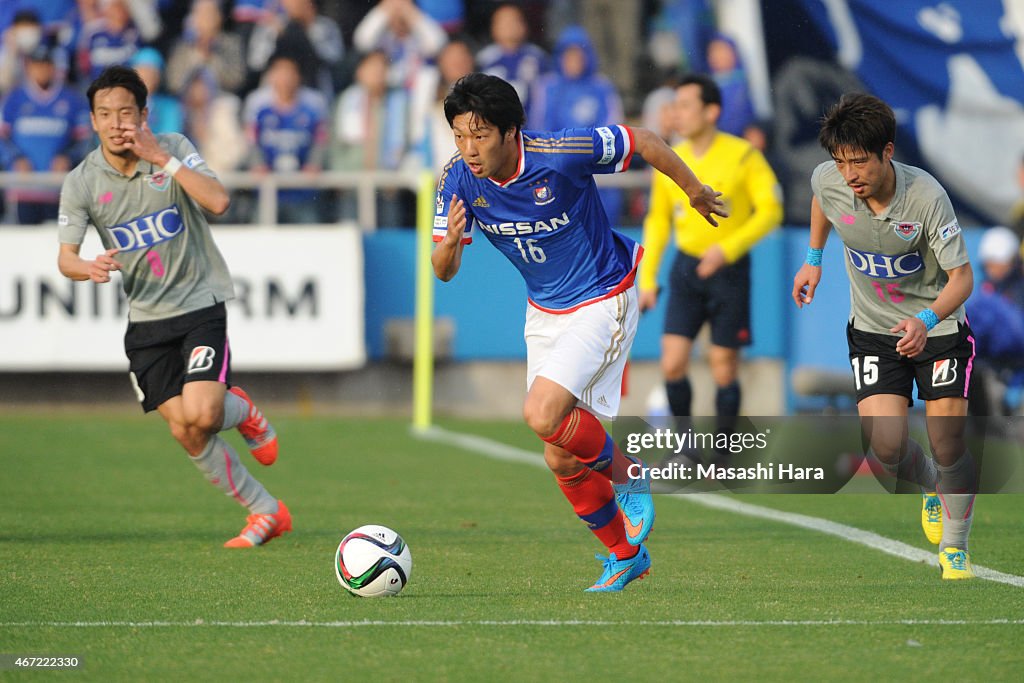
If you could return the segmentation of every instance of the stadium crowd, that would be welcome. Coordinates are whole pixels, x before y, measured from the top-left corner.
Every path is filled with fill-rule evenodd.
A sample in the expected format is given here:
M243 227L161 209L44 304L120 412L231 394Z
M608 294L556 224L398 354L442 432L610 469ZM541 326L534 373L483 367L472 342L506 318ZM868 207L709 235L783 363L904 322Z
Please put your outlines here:
M9 0L0 9L0 171L67 172L94 146L83 89L109 64L128 64L139 70L150 90L149 121L154 132L180 131L193 141L214 171L299 172L314 175L326 169L350 171L438 168L456 151L440 104L453 81L477 69L512 81L527 108L528 126L549 129L636 120L671 141L672 79L688 70L711 72L722 89L725 103L721 129L745 136L763 149L765 139L755 118L736 44L716 31L707 3L672 0L638 3L580 0L537 1L389 0ZM331 221L355 216L354 196L301 188L278 192L280 223ZM30 224L56 219L56 188L6 187L3 221ZM380 225L412 225L412 195L382 191L377 204ZM642 191L625 202L622 191L607 191L602 195L610 214L638 224L644 213ZM251 222L254 203L244 192L236 192L235 208L223 219L228 222Z

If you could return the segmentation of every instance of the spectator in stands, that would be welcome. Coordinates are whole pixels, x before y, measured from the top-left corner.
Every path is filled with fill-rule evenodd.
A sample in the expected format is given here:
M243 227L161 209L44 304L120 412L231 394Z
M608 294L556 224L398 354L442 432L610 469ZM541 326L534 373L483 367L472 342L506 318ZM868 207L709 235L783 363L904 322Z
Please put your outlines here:
M136 23L136 16L143 16L146 24L157 23L157 33L159 33L159 21L148 14L146 8L152 12L153 7L142 3L130 3L126 0L99 0L100 13L99 18L83 26L77 47L78 52L77 59L78 73L81 80L94 80L106 67L117 64L128 64L145 40L155 37L150 26L145 37Z
M511 3L505 3L498 6L491 18L490 34L493 41L476 55L479 71L500 77L514 86L526 111L530 111L530 96L536 81L550 70L549 56L542 48L528 41L528 27L526 18L521 7Z
M648 93L644 100L642 108L642 121L644 127L656 133L667 143L671 145L679 141L675 128L675 90L679 80L679 75L675 68L661 68L660 73L660 84Z
M764 151L766 142L764 133L758 124L751 99L748 80L735 42L730 38L722 34L715 34L709 43L707 50L707 61L710 73L721 91L722 99L722 109L718 127L722 131L738 137L744 137L759 150Z
M74 10L68 15L63 28L57 33L57 42L69 57L68 71L67 76L70 83L77 84L85 78L79 72L78 54L82 36L85 28L101 18L100 0L76 0Z
M325 98L319 91L302 86L299 63L289 55L283 54L272 58L265 76L266 85L250 94L246 100L244 118L251 151L250 169L258 173L292 174L300 171L314 176L322 170L327 146ZM278 222L283 223L322 223L320 192L312 189L285 189L278 192Z
M382 50L374 50L361 57L355 73L355 82L343 91L339 97L334 114L331 154L331 168L344 171L383 170L398 170L408 147L408 124L409 98L406 89L389 86L388 80L388 58ZM401 197L395 190L382 190L378 193L377 206L378 222L380 226L393 227L409 225L411 220L410 197ZM344 191L341 195L341 219L352 220L357 218L357 200L353 191Z
M1019 238L1024 239L1024 157L1022 157L1018 166L1017 173L1017 179L1021 192L1021 197L1015 204L1011 211L1009 219L1009 226Z
M340 29L336 22L318 12L313 0L281 0L282 14L276 14L256 27L251 37L248 50L248 67L257 74L265 69L272 55L288 54L298 65L303 86L317 89L326 96L332 96L335 91L335 74L344 56L345 50Z
M466 15L465 0L417 0L417 5L419 9L439 24L449 36L454 36L464 29Z
M1001 413L1009 414L1019 408L1024 387L1024 274L1021 263L1020 240L1012 230L1002 226L996 226L985 231L979 246L979 257L985 277L966 304L968 317L975 337L979 376L973 379L970 394L970 412L974 415L991 415L991 402L998 400L1002 405Z
M141 77L149 92L147 104L149 129L155 134L174 132L182 133L183 121L183 112L179 99L161 91L164 62L162 57L156 49L151 47L143 47L132 58L130 64Z
M354 36L355 47L362 53L381 48L389 58L389 83L395 87L411 88L419 69L438 54L447 41L447 36L439 24L415 6L412 0L382 0L365 16L356 29Z
M64 83L55 64L56 48L46 43L39 43L27 57L25 80L8 95L0 110L0 161L3 169L19 172L67 172L84 157L91 140L88 104L79 93ZM57 218L59 188L37 188L9 189L6 196L8 206L16 206L17 221L22 224L36 224Z
M184 34L175 44L171 52L166 71L167 87L172 92L180 95L183 91L186 79L200 67L208 68L216 78L218 90L238 92L244 84L246 76L246 66L241 37L232 33L223 31L223 18L218 0L194 0L190 13L186 21Z
M221 91L218 87L216 78L213 73L204 67L198 67L185 81L181 97L185 112L183 134L192 141L207 164L218 175L239 169L246 155L246 142L240 126L241 114L241 101L233 93Z
M641 43L641 2L624 2L620 0L578 0L581 22L594 46L593 51L597 61L606 69L618 95L626 101L627 107L632 114L639 109L639 95L636 91L637 69L639 52L638 47Z
M456 81L475 70L473 53L468 43L460 39L453 39L439 53L436 66L425 67L419 71L413 91L410 122L412 148L410 157L412 165L418 168L436 169L443 167L457 151L449 124L444 113L443 104L445 98Z
M43 40L43 30L37 11L27 8L16 13L10 26L4 30L0 39L0 95L9 92L23 80L25 69L25 59Z
M565 128L602 126L623 120L622 102L614 86L608 78L599 73L597 57L586 31L577 25L564 30L556 44L554 51L556 70L539 80L529 118L530 127L540 130L557 131ZM621 189L601 189L600 195L607 214L613 226L619 222L623 202Z

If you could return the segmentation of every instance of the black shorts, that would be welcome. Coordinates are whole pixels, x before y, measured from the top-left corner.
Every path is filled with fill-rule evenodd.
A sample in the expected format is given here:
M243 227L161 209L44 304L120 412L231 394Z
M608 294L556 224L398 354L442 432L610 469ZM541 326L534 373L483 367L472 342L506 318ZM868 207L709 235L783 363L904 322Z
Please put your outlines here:
M974 357L974 335L968 325L960 323L958 333L929 337L923 352L914 358L901 357L895 348L900 336L870 333L854 329L851 322L847 327L850 363L854 373L857 402L871 395L892 394L906 397L909 405L913 405L912 394L915 381L918 389L918 399L925 401L948 397L967 397Z
M699 259L678 251L670 272L669 291L664 328L664 333L678 335L693 339L705 322L711 321L711 340L714 345L729 348L737 348L748 345L752 342L750 330L750 260L747 255L732 264L725 265L710 278L700 279L695 272Z
M226 329L226 312L224 302L213 306L163 320L133 323L129 323L124 339L125 349L129 362L131 379L143 409L148 413L169 399L181 394L185 382L204 380L221 382L230 386L230 353Z

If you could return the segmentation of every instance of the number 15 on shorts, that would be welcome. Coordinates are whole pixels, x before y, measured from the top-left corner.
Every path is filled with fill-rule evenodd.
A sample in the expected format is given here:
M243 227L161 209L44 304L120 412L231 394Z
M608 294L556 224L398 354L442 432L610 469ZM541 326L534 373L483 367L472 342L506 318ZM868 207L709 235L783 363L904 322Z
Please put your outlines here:
M870 386L876 384L879 376L878 367L879 356L863 356L861 357L852 357L851 363L855 379L856 386L856 390L859 391L865 386Z

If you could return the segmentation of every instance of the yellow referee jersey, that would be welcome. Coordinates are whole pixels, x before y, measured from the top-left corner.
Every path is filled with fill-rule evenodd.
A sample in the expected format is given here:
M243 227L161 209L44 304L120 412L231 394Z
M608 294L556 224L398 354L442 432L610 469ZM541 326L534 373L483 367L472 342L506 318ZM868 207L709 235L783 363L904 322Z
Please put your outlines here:
M644 220L643 235L644 257L640 264L639 285L642 290L657 289L657 276L663 254L673 227L677 249L699 259L712 244L720 244L728 263L733 263L749 251L755 243L781 223L783 211L777 178L761 152L744 139L719 131L702 157L695 157L688 141L675 146L674 150L702 182L721 192L730 216L718 219L719 227L712 226L696 211L691 208L686 194L670 179L659 171L654 172L648 213Z

